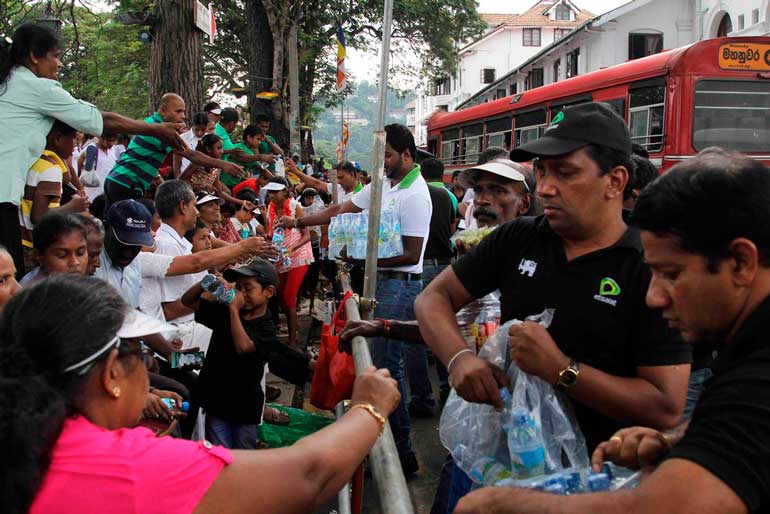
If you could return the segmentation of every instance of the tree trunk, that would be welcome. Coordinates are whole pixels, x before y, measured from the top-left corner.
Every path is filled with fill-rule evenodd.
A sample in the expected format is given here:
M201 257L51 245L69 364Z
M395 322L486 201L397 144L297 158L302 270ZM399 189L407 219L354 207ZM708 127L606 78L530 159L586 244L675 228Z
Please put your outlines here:
M272 87L273 65L273 38L265 9L262 0L245 0L246 29L244 34L245 50L247 56L248 78L248 106L252 120L258 115L267 115L272 117L271 101L256 99L256 93L270 91Z
M302 59L303 63L300 67L299 104L301 125L310 126L312 121L310 114L313 104L313 89L315 81L316 67L316 59ZM311 130L300 129L301 139L301 156L302 162L310 162L310 156L315 153L313 143L312 134Z
M155 110L163 94L170 92L178 94L185 100L187 109L187 119L190 120L193 114L202 110L205 102L203 83L202 41L203 33L195 27L194 20L195 0L165 0L156 3L159 21L153 28L152 36L150 72L150 109Z

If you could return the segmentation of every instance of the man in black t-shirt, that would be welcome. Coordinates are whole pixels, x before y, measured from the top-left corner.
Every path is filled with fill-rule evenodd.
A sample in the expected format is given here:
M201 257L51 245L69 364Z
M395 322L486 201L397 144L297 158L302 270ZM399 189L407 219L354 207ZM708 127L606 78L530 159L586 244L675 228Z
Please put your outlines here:
M455 514L498 512L524 514L561 511L564 505L571 514L650 512L658 514L748 514L770 512L770 281L770 169L747 157L717 149L707 149L690 161L673 168L642 191L631 219L640 229L647 261L653 272L647 295L648 306L661 310L669 325L679 330L685 343L720 341L720 352L712 367L714 375L707 385L688 424L666 434L642 426L620 430L598 448L593 457L595 469L606 459L634 469L666 459L633 490L610 493L574 495L566 503L562 497L510 488L481 489L462 499Z
M690 349L673 343L661 315L645 307L644 299L651 272L644 263L638 232L627 227L622 216L623 191L627 181L631 142L626 123L604 104L590 103L567 108L555 117L543 137L510 152L513 161L536 159L537 192L544 209L544 217L519 219L501 226L438 278L416 299L415 310L425 341L447 366L455 390L466 400L503 407L499 390L506 381L503 371L476 357L462 338L454 313L474 299L500 288L502 322L538 314L548 307L556 311L549 330L531 321L511 327L508 338L511 357L523 371L537 376L565 391L575 407L577 418L590 450L621 427L640 422L663 429L675 426L681 420L690 366Z

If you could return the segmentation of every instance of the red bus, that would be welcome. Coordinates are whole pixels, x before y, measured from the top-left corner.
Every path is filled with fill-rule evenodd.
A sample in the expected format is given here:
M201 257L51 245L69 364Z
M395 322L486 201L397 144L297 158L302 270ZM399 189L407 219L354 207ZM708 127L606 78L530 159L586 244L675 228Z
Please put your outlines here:
M491 145L511 149L541 136L551 120L563 107L590 101L607 102L627 121L633 141L647 149L654 164L664 170L710 146L718 146L743 152L753 158L770 162L770 37L737 37L712 39L613 66L455 112L437 112L428 122L428 150L442 160L448 173L475 164L480 152Z

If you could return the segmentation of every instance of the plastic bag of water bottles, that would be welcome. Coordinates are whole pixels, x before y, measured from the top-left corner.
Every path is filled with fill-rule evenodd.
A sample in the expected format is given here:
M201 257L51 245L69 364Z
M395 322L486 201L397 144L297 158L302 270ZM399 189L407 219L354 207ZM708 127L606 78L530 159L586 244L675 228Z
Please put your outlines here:
M508 331L511 325L522 322L514 319L502 325L486 342L479 352L479 356L507 371L511 384L511 393L506 389L501 390L505 406L502 412L496 412L492 406L466 402L453 389L445 405L440 422L440 435L443 445L451 452L456 463L476 483L487 486L498 484L526 487L548 476L572 470L587 470L590 464L584 438L576 422L570 405L560 392L541 379L523 372L508 358ZM540 314L526 318L549 327L554 310L547 310Z
M356 259L365 259L368 239L368 213L346 213L338 215L332 218L329 228L329 254L334 257L339 256L342 249L346 248L347 256ZM403 245L400 224L397 213L392 211L382 211L378 236L378 258L386 258L403 255Z

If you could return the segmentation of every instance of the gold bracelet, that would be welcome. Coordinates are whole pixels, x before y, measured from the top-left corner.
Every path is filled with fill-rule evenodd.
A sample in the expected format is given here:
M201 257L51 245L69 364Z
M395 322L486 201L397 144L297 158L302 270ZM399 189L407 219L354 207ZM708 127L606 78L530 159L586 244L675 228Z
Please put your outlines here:
M380 435L385 431L386 420L384 416L381 415L373 405L369 403L364 404L357 404L352 407L351 406L351 410L358 408L364 409L370 414L379 422L380 426Z

